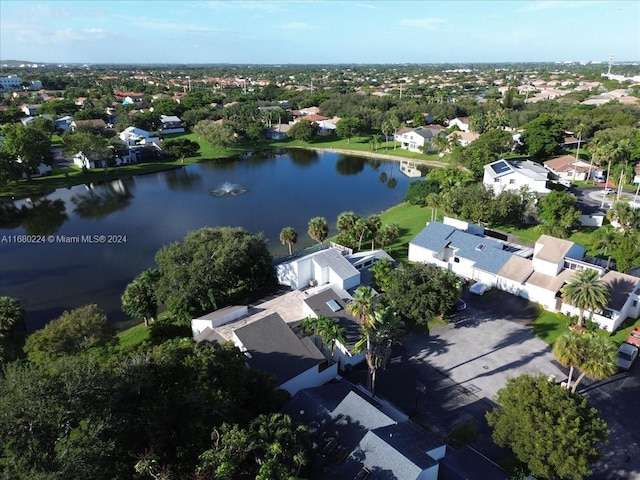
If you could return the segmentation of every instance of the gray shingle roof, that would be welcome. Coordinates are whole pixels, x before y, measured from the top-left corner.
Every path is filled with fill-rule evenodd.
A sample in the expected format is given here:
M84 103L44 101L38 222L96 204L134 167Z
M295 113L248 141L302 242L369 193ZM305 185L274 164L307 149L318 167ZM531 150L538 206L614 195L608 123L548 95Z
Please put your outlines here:
M312 345L301 341L278 314L275 313L235 330L234 333L251 356L247 362L251 367L274 374L280 385L326 360L319 350Z
M331 287L314 295L304 298L304 303L313 311L320 315L330 318L335 319L339 325L345 329L345 335L347 342L346 347L350 349L358 340L360 336L360 323L346 310L346 303ZM332 300L334 301L342 308L338 311L334 312L326 303Z

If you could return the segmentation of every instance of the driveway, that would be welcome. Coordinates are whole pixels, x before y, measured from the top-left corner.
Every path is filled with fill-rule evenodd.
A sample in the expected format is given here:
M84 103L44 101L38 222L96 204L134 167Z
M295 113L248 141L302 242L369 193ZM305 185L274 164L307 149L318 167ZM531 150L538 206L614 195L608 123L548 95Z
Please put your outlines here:
M549 347L534 335L529 326L539 311L523 299L494 290L480 297L463 295L467 303L467 309L454 315L454 322L446 326L432 329L429 336L412 334L397 348L386 370L378 372L376 386L377 394L388 399L402 409L413 415L414 419L435 433L445 437L458 425L470 422L477 427L478 439L472 446L495 461L504 457L506 452L493 444L484 414L496 406L493 400L495 393L504 386L508 379L525 373L555 375L557 380L563 380L567 375L556 363ZM365 383L365 371L359 368L349 377L353 381Z

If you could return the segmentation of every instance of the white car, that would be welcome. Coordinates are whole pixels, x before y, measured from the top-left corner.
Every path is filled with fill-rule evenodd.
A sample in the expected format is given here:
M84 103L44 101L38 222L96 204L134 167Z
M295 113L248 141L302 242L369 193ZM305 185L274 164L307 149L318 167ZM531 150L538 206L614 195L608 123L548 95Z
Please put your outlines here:
M481 283L475 283L469 288L469 292L470 292L477 295L483 295L490 288L488 285Z

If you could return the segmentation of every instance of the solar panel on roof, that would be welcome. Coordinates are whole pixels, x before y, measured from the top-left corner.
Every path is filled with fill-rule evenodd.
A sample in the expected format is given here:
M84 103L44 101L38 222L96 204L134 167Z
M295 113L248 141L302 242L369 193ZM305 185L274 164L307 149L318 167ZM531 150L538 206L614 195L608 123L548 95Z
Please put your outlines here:
M334 300L332 299L326 302L328 306L333 312L337 312L341 310L343 308Z
M504 161L500 161L493 164L491 164L491 168L495 171L494 172L498 174L503 173L509 170L510 170L510 168L508 164Z

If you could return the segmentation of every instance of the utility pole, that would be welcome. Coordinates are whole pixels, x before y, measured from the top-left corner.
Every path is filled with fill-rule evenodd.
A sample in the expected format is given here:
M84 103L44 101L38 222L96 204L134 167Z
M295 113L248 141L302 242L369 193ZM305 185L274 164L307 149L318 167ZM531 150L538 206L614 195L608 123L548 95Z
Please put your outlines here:
M601 209L605 207L604 206L606 195L608 188L607 189L611 165L611 161L609 161L607 173L607 176L605 180L605 186L603 192L603 196L601 205Z
M578 132L578 145L576 153L575 162L574 160L573 178L572 183L575 183L577 168L577 164L579 159L579 155L581 140L581 132L582 134L581 128ZM588 180L588 179L589 178L585 179Z

